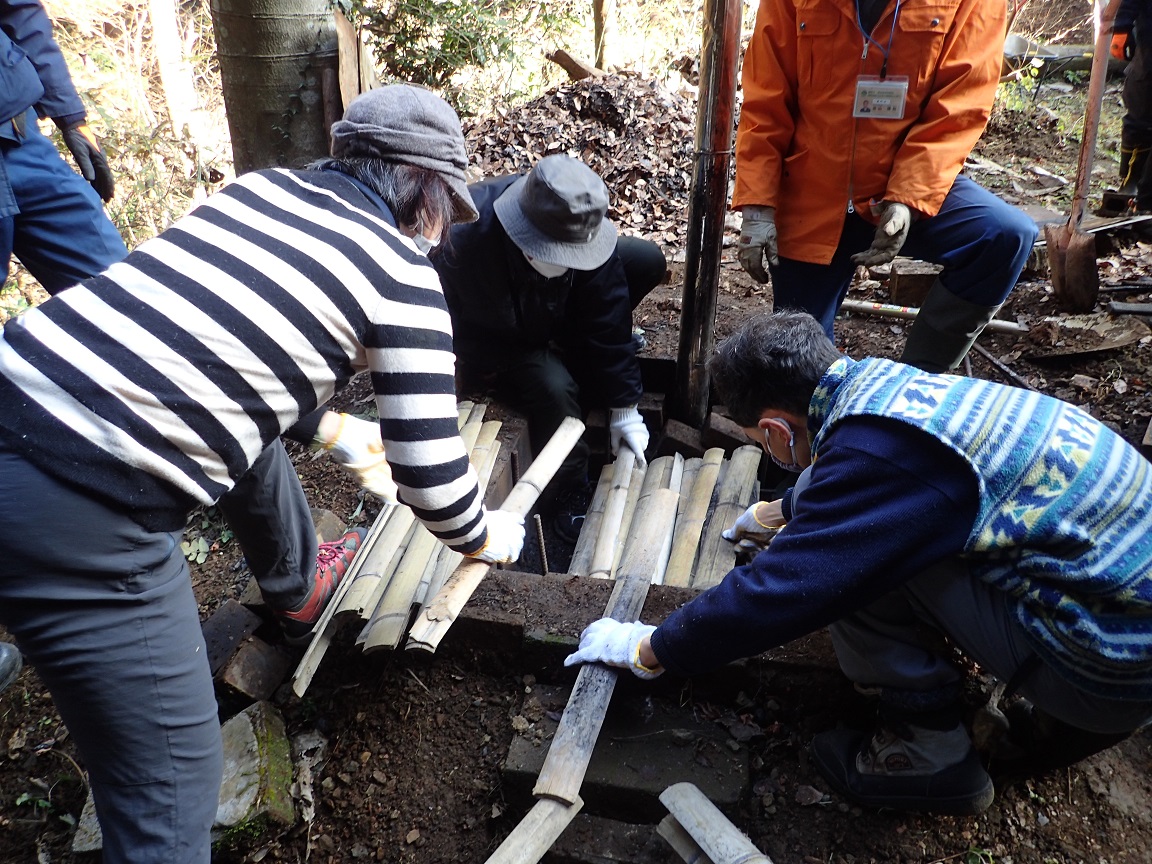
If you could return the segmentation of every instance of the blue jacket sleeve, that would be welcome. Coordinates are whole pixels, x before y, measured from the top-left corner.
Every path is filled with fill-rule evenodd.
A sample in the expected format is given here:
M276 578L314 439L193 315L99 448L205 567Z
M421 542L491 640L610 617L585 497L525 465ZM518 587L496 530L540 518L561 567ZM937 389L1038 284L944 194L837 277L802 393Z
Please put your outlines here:
M62 121L75 121L84 117L85 109L74 85L60 49L53 37L51 23L39 0L0 0L0 28L3 32L0 42L0 118L9 119L34 105L40 118L50 117Z
M694 675L739 658L757 654L814 631L861 608L941 560L962 550L978 513L978 487L975 475L964 459L927 434L901 422L883 418L852 418L842 421L825 439L808 487L792 503L794 516L768 547L749 564L732 570L722 581L670 615L653 633L652 648L664 667L681 675Z

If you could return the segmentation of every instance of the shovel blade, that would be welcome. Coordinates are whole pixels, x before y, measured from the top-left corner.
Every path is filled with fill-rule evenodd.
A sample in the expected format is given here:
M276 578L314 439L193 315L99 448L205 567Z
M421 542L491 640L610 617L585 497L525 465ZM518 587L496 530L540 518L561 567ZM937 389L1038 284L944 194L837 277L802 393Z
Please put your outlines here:
M1096 254L1095 237L1089 233L1073 230L1068 224L1057 226L1045 225L1045 235L1054 299L1061 310L1074 313L1088 312L1095 308L1099 291L1099 278Z

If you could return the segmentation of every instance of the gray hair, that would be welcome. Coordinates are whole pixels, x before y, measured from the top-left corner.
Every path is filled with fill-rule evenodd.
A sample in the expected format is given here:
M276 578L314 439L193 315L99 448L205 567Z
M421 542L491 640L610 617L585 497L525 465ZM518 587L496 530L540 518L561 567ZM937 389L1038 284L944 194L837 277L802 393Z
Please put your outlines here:
M783 410L806 417L813 392L827 369L840 356L817 320L807 313L789 309L753 317L721 344L708 365L713 385L732 420L742 426L755 426L766 409Z
M398 223L419 230L429 225L441 225L446 236L453 219L456 206L452 190L440 173L434 169L387 161L372 157L351 157L342 159L328 158L319 160L307 166L309 170L331 170L343 173L355 178L377 193L388 206Z

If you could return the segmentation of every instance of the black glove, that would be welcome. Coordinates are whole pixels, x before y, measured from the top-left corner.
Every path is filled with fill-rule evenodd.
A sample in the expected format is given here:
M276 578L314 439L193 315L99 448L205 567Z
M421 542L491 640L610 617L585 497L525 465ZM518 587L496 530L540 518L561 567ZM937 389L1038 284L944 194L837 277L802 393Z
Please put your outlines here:
M60 129L65 143L75 160L84 178L89 181L105 203L114 196L114 179L107 161L98 140L85 121L81 120Z

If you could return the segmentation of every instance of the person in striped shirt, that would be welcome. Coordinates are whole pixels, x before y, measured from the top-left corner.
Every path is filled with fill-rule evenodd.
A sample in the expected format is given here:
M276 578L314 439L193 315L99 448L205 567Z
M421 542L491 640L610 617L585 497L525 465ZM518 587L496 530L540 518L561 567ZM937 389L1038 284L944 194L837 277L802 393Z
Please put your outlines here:
M399 497L439 540L466 555L493 562L514 560L524 542L521 518L486 509L457 426L451 323L437 277L424 252L452 222L477 218L464 181L466 154L458 117L440 97L407 85L391 85L358 97L332 129L332 157L301 171L273 169L244 174L119 263L7 322L0 346L0 620L46 683L86 762L103 837L105 862L208 862L223 765L217 711L199 616L179 538L189 511L247 485L282 518L285 552L298 562L296 587L265 598L278 613L320 612L339 575L316 580L316 546L307 501L278 436L324 403L359 370L371 373L384 445Z

